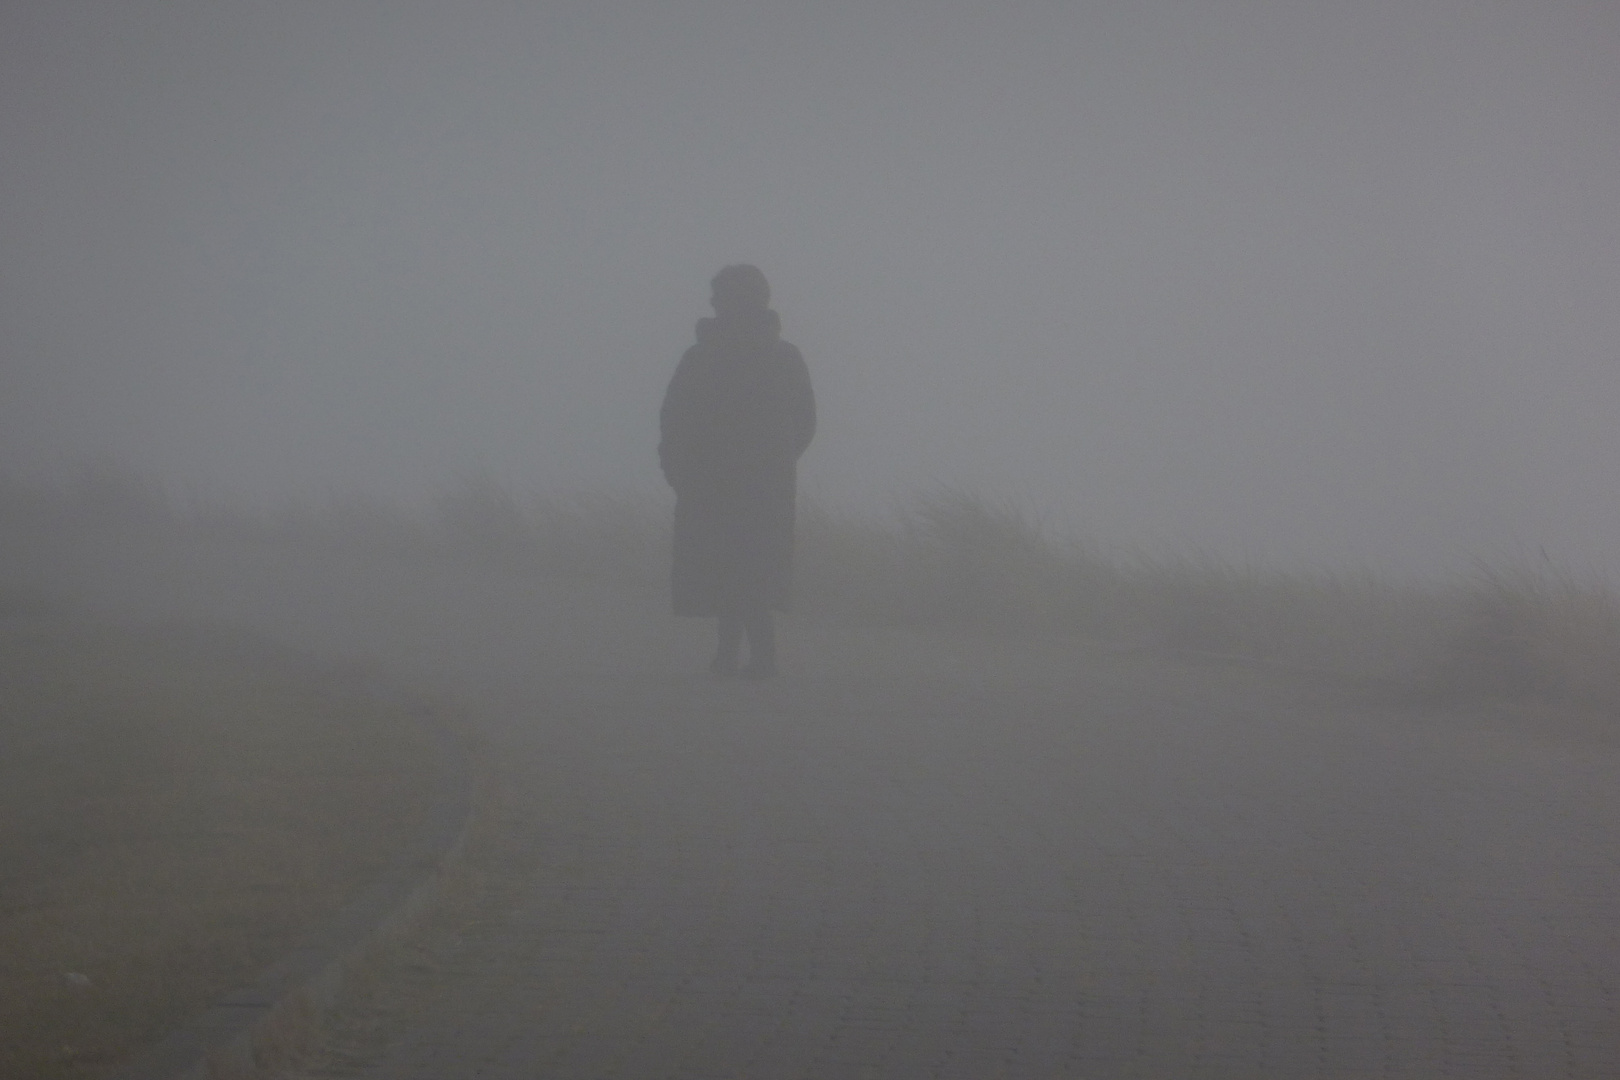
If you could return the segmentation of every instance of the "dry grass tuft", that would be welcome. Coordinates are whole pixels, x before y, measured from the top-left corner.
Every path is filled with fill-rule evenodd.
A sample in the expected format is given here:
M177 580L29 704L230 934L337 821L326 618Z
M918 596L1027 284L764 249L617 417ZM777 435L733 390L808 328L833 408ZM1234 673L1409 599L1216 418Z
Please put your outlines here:
M1620 599L1604 581L1582 582L1563 571L1521 566L1504 568L1479 567L1473 576L1466 603L1467 616L1437 677L1442 687L1461 693L1488 693L1500 696L1543 699L1611 710L1620 709Z

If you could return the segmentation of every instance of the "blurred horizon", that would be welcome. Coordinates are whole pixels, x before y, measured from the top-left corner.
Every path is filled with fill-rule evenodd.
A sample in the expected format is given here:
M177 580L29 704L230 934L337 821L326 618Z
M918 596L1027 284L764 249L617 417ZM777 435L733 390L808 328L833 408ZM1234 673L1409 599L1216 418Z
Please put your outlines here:
M1359 565L1398 573L1448 571L1494 551L1538 552L1573 566L1620 569L1620 425L1613 424L1620 385L1620 6L1589 0L1335 4L1250 0L1086 6L1046 3L511 3L27 0L0 9L0 247L0 472L32 479L106 461L180 489L256 502L360 492L410 502L482 475L520 492L658 491L656 407L721 264L751 260L771 278L786 337L805 350L821 404L822 429L800 468L803 489L832 504L870 510L938 484L978 491L1101 544L1170 545L1282 566Z

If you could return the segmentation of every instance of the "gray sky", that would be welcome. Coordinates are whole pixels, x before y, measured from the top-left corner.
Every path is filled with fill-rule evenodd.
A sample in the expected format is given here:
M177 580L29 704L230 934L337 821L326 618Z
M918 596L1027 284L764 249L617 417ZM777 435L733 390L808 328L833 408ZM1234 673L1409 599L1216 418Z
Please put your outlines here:
M654 489L657 402L721 264L754 260L771 276L786 335L807 353L824 422L802 469L808 489L859 505L942 481L978 487L1105 542L1146 541L1280 563L1439 569L1512 548L1620 568L1620 11L1612 0L1212 0L1107 2L613 3L0 0L0 464L26 474L102 453L185 484L264 495L360 488L407 496L482 469L522 490Z

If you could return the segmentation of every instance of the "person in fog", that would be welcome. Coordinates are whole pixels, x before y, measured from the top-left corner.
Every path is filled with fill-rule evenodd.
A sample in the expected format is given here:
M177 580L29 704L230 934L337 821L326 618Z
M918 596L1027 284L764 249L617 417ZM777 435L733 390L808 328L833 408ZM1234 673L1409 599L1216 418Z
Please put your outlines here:
M798 349L780 338L780 318L770 307L770 289L763 272L751 265L726 266L711 280L714 317L698 321L695 342L683 355L668 387L661 410L660 465L676 496L673 539L672 596L676 616L718 617L718 648L711 669L718 676L770 677L777 672L773 612L787 610L795 520L797 462L813 437L816 419L814 398L806 364ZM741 644L745 633L749 644L748 663L739 667Z

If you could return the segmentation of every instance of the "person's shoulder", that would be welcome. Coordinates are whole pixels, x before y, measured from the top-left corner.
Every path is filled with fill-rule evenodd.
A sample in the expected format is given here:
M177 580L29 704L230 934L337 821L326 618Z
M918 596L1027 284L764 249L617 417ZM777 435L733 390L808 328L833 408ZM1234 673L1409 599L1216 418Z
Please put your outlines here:
M805 363L802 353L794 344L781 339L776 346L776 354L779 360L800 365Z
M688 369L705 365L713 353L713 349L703 341L689 345L683 352L678 365L678 369Z

